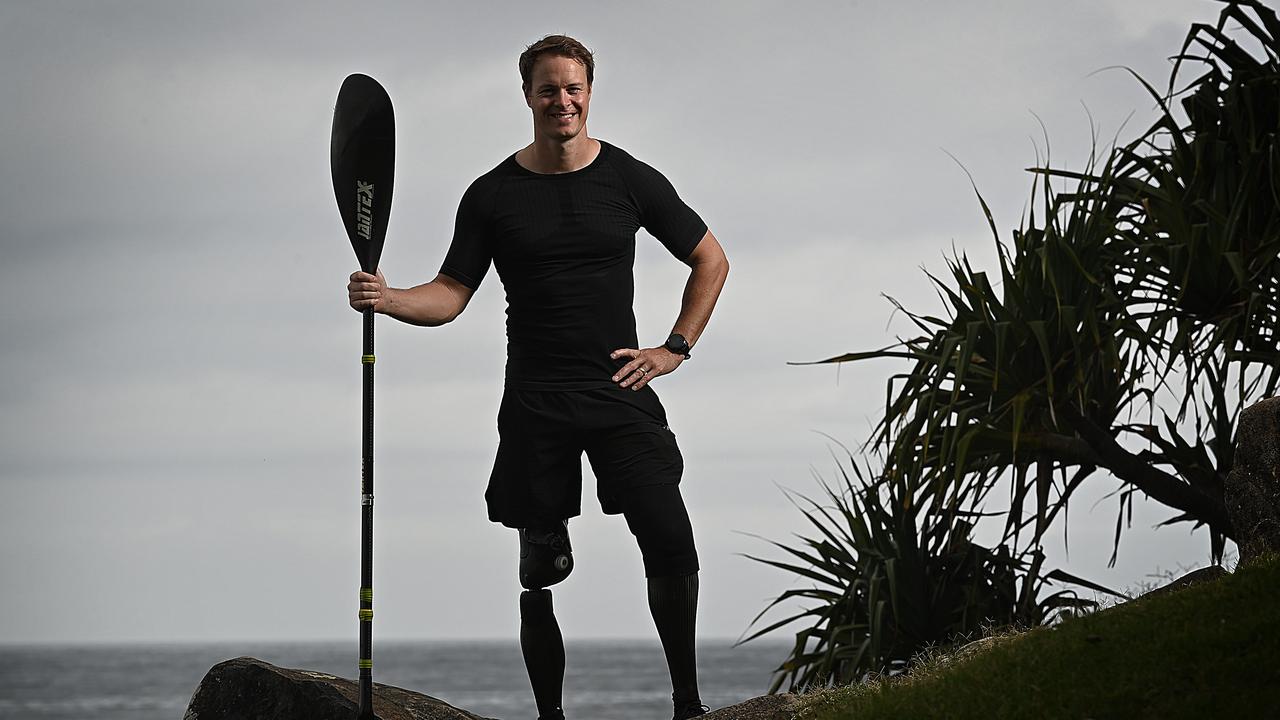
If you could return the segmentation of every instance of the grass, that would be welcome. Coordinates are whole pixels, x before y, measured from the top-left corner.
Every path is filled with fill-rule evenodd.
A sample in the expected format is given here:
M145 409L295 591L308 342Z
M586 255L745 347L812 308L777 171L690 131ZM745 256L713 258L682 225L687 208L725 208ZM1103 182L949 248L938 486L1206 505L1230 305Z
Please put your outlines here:
M1225 718L1280 718L1280 555L1275 555L1211 582L1152 597L1144 597L1091 614L1022 633L993 637L983 650L958 656L934 655L908 674L805 695L800 720L875 720L937 718L1012 719L1159 718L1163 720Z

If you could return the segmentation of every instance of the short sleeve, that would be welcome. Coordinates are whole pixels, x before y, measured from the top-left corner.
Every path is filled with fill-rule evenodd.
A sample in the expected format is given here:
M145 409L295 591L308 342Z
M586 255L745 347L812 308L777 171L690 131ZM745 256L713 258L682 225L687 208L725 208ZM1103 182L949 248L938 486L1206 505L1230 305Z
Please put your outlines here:
M682 200L669 180L656 169L627 155L622 163L625 167L623 174L639 208L641 226L656 238L678 259L683 260L690 255L705 235L708 227L701 217Z
M472 184L464 194L458 206L453 237L440 272L454 278L472 290L477 289L487 272L492 260L490 236L490 214L482 177Z

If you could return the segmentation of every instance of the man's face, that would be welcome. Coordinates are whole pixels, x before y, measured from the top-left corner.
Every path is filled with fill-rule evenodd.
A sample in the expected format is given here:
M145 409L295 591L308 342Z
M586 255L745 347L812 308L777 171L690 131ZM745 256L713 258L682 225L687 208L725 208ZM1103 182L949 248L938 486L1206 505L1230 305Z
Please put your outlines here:
M560 56L545 56L538 59L530 74L530 85L526 94L526 101L533 114L535 134L563 142L577 136L585 127L590 102L591 88L587 81L585 67L573 59Z

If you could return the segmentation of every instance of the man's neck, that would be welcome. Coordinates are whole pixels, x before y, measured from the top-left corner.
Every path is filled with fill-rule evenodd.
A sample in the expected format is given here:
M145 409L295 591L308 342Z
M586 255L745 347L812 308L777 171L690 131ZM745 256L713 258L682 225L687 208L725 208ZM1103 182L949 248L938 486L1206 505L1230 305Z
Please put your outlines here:
M600 150L600 142L587 136L584 128L582 133L564 142L559 142L538 137L528 146L516 153L516 160L521 166L533 172L543 174L555 174L571 172L584 168L596 158Z

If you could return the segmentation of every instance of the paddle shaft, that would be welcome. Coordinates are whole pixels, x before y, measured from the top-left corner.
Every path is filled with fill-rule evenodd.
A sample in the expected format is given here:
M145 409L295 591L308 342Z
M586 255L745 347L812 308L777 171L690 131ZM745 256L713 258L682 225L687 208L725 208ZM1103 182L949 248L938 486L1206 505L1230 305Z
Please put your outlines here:
M366 75L355 73L344 79L335 107L330 147L331 172L339 211L362 272L376 273L389 218L394 177L395 122L390 98L379 83ZM366 308L363 312L363 397L361 517L361 580L359 592L359 720L376 720L373 710L372 654L373 584L373 510L374 338L374 311Z
M363 312L363 394L361 528L362 538L359 628L359 720L370 720L374 719L372 693L372 622L373 612L372 599L373 577L373 486L374 358L374 311L366 308Z

